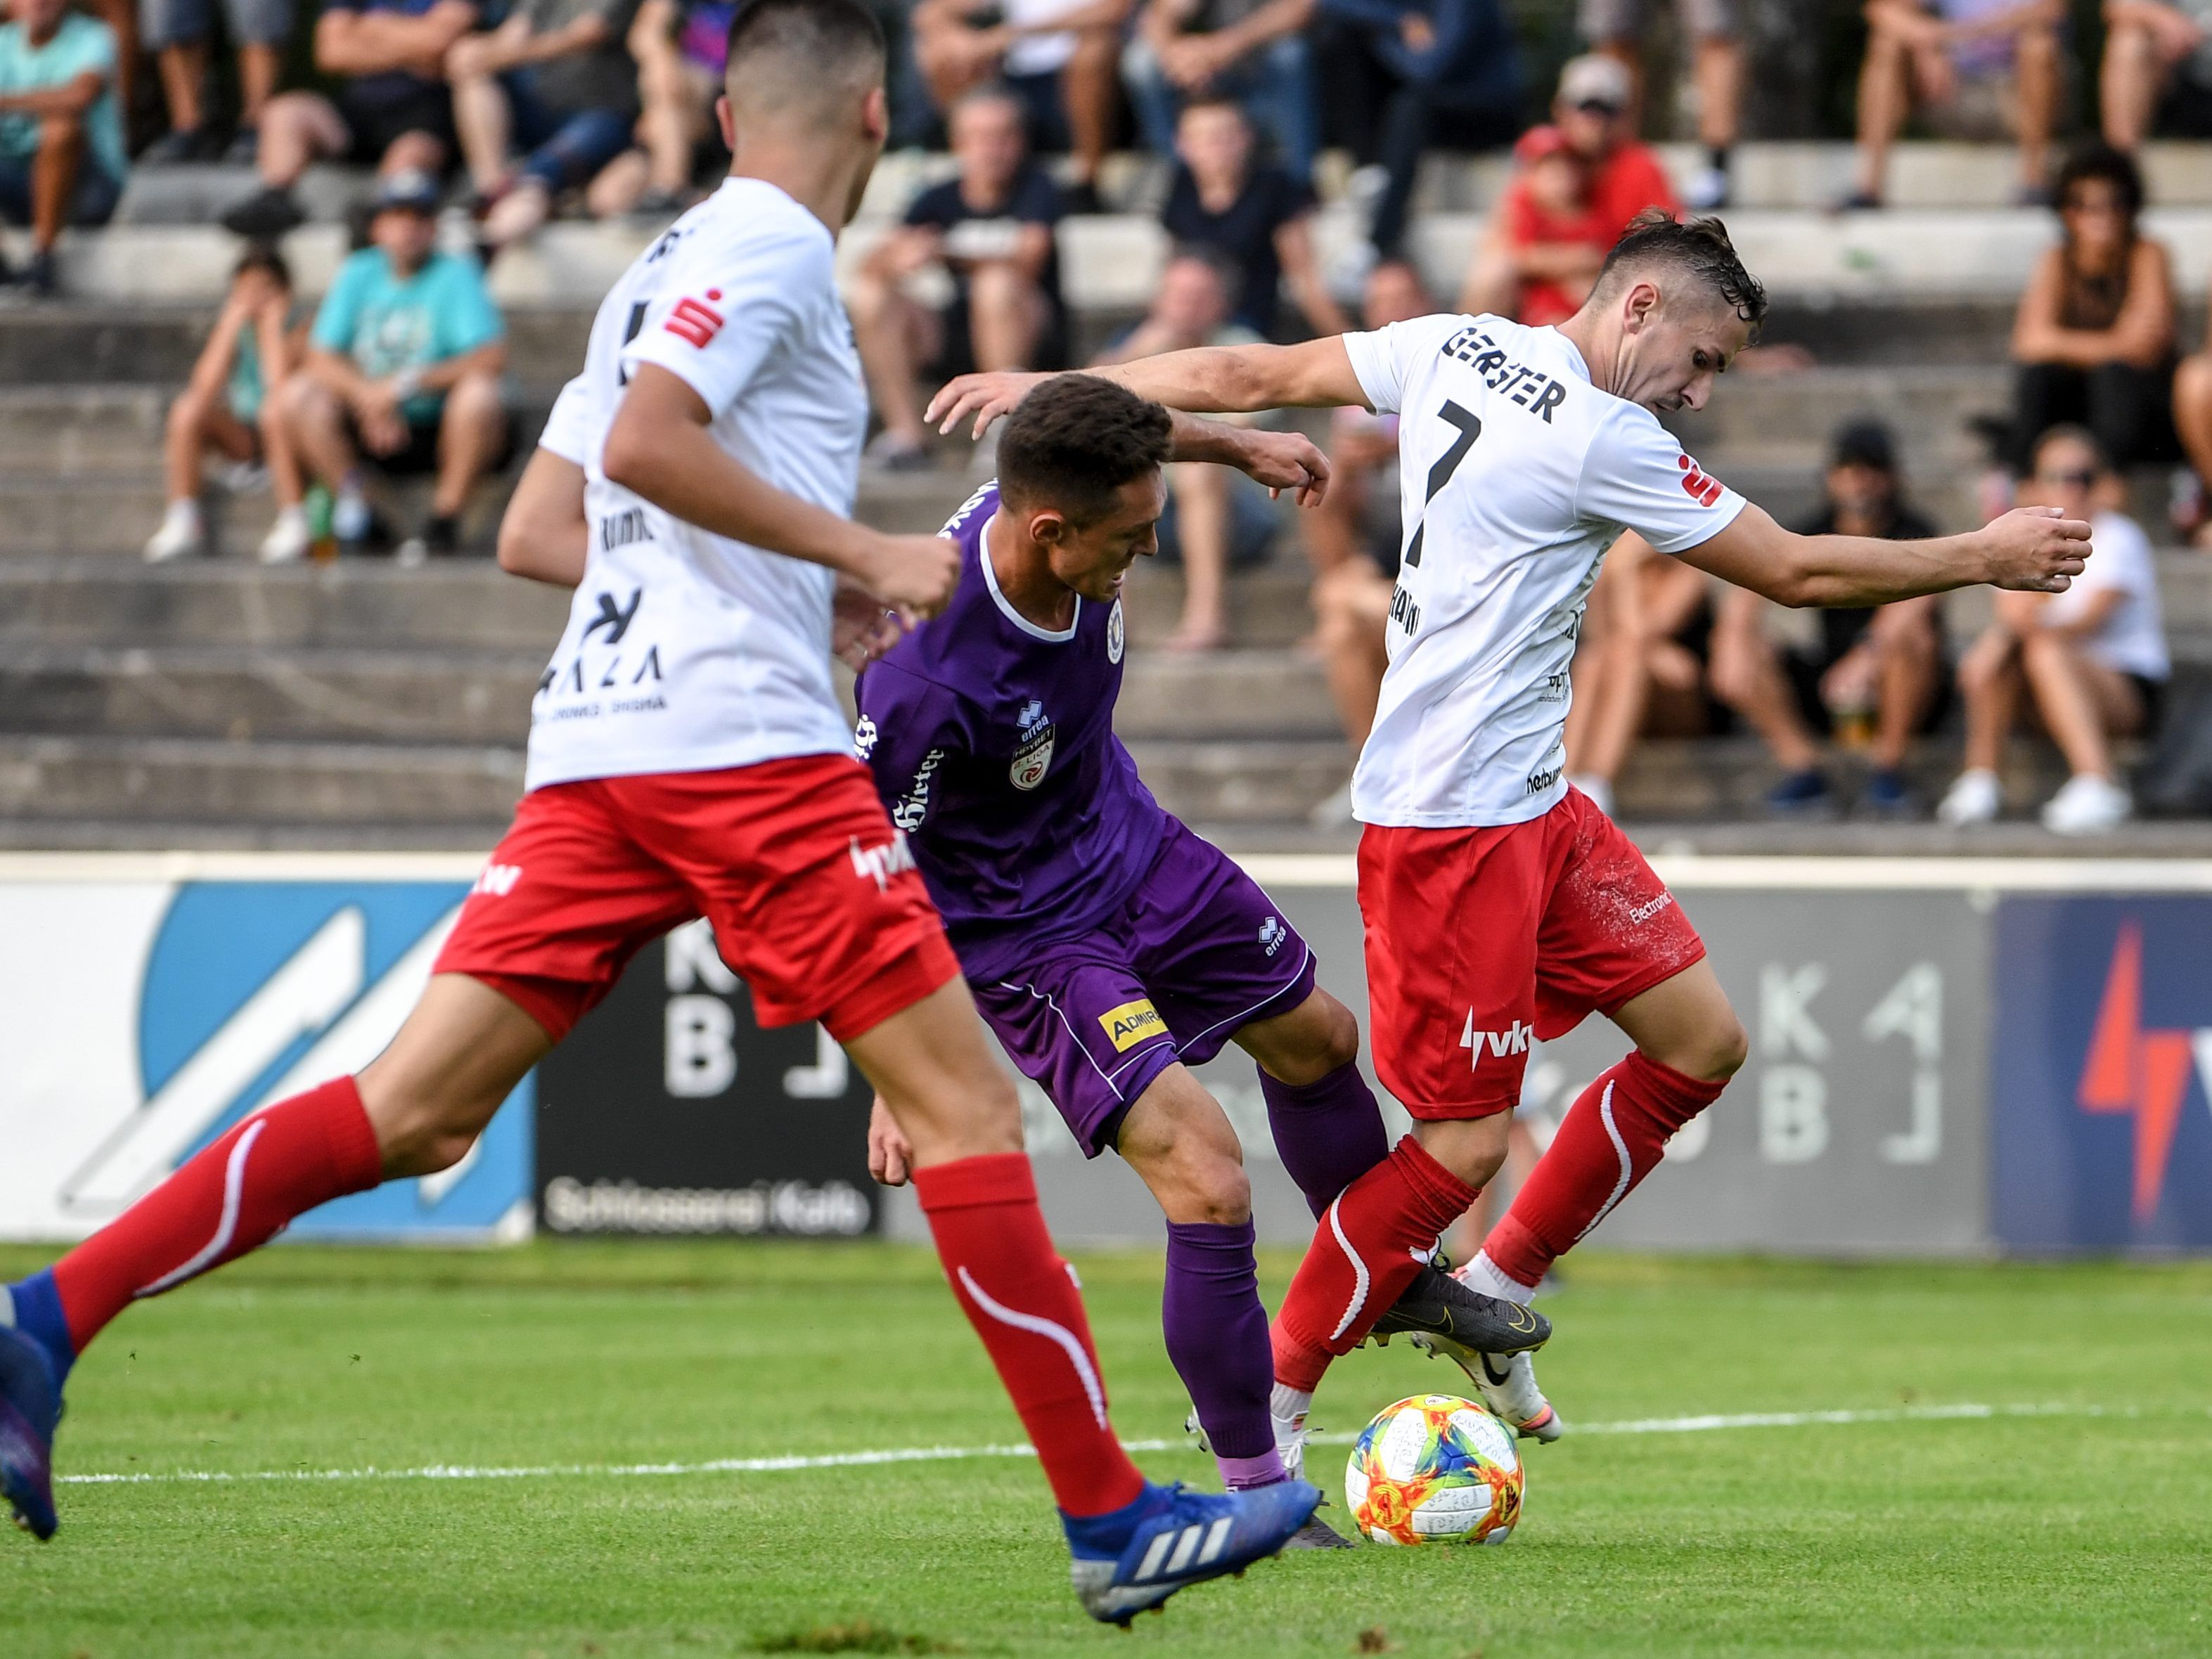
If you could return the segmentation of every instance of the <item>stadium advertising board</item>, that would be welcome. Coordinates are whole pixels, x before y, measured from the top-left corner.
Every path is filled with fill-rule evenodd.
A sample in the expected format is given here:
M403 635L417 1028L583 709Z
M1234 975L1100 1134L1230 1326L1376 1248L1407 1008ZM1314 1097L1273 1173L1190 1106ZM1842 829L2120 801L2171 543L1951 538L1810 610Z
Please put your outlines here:
M539 1067L538 1210L541 1226L554 1233L861 1236L878 1228L878 1190L866 1171L865 1133L873 1092L840 1047L816 1024L765 1030L756 1024L749 994L718 957L705 922L694 922L641 951L611 994Z
M474 874L473 861L455 859L27 857L0 860L0 1237L63 1241L88 1234L251 1110L365 1065L389 1040L419 992ZM473 1153L454 1170L339 1200L298 1218L293 1237L518 1237L528 1233L534 1085L527 1079L502 1107Z
M2014 1251L2212 1249L2212 898L2137 895L2012 899L1997 915L1996 958L2004 964L1993 1041L1993 1218L1996 1239Z

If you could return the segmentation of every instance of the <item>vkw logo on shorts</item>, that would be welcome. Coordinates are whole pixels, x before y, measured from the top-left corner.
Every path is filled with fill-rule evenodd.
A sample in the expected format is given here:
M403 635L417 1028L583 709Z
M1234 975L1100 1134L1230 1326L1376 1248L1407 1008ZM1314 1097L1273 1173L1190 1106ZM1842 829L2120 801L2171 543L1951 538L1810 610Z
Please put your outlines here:
M1057 728L1044 712L1041 702L1034 699L1024 705L1017 717L1019 741L1010 768L1010 781L1018 790L1032 791L1044 781L1053 755Z
M1098 1021L1117 1052L1124 1052L1151 1037L1165 1033L1164 1020L1148 999L1139 999L1115 1007L1098 1016Z

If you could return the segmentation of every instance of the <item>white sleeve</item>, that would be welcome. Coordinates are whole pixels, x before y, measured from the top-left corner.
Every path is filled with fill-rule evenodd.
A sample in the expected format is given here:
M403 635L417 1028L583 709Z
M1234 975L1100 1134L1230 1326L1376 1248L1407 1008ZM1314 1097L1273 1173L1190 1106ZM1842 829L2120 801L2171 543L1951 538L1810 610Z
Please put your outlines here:
M693 238L682 250L662 291L676 297L626 346L620 358L625 379L644 363L664 368L691 386L717 418L734 405L780 342L800 323L816 298L834 285L831 246L819 228L755 222L738 236Z
M588 466L591 446L589 426L589 402L585 376L580 374L567 384L556 398L538 441L538 447L580 466Z
M1602 420L1586 454L1575 501L1578 517L1633 529L1662 553L1679 553L1709 540L1728 526L1747 505L1743 498L1706 474L1647 410L1626 404Z
M1431 354L1468 319L1455 316L1437 315L1391 325L1378 331L1347 333L1340 337L1353 369L1371 408L1377 413L1394 413L1401 410L1413 366Z
M2093 525L2093 550L2081 574L2074 578L2069 588L2051 599L2048 615L2057 622L2070 622L2084 612L2099 592L2114 589L2124 594L2137 594L2155 585L2155 564L2147 537L2131 520L2117 514L2098 514Z

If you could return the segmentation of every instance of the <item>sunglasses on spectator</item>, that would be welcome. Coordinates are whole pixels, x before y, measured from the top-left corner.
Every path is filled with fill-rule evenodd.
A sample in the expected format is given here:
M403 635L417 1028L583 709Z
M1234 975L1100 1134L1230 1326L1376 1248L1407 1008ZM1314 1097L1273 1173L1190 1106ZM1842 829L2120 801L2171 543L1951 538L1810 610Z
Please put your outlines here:
M2098 480L2098 474L2093 470L2080 469L2058 472L2038 472L2035 480L2038 483L2051 486L2061 486L2086 490L2093 487Z
M1601 118L1609 119L1616 118L1621 113L1621 106L1601 99L1583 99L1571 106L1578 112Z

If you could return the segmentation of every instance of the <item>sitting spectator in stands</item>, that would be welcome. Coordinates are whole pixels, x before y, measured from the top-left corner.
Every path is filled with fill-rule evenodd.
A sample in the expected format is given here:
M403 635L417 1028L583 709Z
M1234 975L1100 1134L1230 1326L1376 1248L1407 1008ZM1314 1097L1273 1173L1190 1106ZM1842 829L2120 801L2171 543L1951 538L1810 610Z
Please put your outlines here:
M1068 213L1098 213L1097 176L1111 138L1120 97L1118 68L1122 30L1133 0L917 0L912 15L916 59L927 88L940 108L949 111L969 92L994 82L1013 94L1025 113L1030 146L1040 152L1068 153L1073 175L1061 207Z
M672 217L686 207L702 147L720 143L712 112L721 87L726 57L727 34L737 0L642 0L628 37L628 48L636 64L641 112L636 131L645 161L645 179L631 211L642 219Z
M1157 529L1162 562L1182 564L1186 595L1178 626L1165 645L1174 652L1203 652L1227 643L1226 589L1228 569L1263 562L1271 550L1277 526L1267 490L1232 468L1187 462L1167 467L1168 505ZM1146 316L1098 356L1093 366L1103 367L1188 349L1255 344L1260 337L1231 313L1237 274L1215 250L1200 248L1182 251L1168 262Z
M1999 769L2023 692L2070 769L2069 779L2040 811L2043 826L2059 834L2090 834L2113 829L2132 815L2133 803L2113 761L2112 738L2154 733L2170 672L2154 558L2145 532L2114 505L2124 497L2124 486L2086 428L2058 427L2042 435L2024 498L2092 522L2094 554L2068 590L2058 594L1997 592L1993 622L1960 660L1958 679L1966 708L1966 767L1938 806L1938 819L1950 826L1972 826L1995 819L2002 805Z
M223 160L239 166L252 166L258 150L258 125L263 111L274 94L294 24L294 0L225 0L224 13L228 39L236 50L240 116L234 139L227 146L206 108L204 94L210 70L210 41L213 26L214 0L147 0L143 40L155 54L171 130L141 155L141 165L159 166Z
M1295 181L1309 182L1318 147L1312 67L1304 31L1315 11L1316 0L1146 0L1122 59L1121 69L1146 148L1163 156L1177 151L1176 129L1181 110L1193 99L1227 99L1241 107L1249 123L1272 143L1274 158Z
M2058 111L2063 80L2059 33L2064 13L2063 0L1866 0L1869 37L1858 89L1858 161L1856 188L1841 205L1855 210L1882 206L1889 152L1914 105L1935 106L1958 124L1972 129L1989 125L1994 106L2008 105L2021 149L2021 201L2046 201L2047 149Z
M637 71L624 46L636 0L521 0L496 30L462 37L445 58L460 147L483 215L483 239L494 249L529 235L547 220L563 192L589 185L586 207L598 217L629 206L598 184L613 161L629 150L638 113ZM510 144L521 156L510 162Z
M1231 313L1236 322L1263 339L1277 334L1280 291L1285 281L1308 327L1316 335L1340 334L1351 324L1325 289L1310 231L1315 200L1310 188L1276 166L1255 164L1252 131L1239 106L1225 99L1206 98L1188 103L1176 126L1177 166L1160 221L1177 247L1212 249L1235 272Z
M36 296L49 296L57 289L53 250L64 227L102 225L112 216L122 191L127 165L114 86L117 67L115 37L106 24L67 9L66 0L13 0L12 20L0 26L0 222L33 229L33 259L19 279L0 260L0 286L18 282Z
M474 258L435 248L436 183L424 173L400 173L383 181L369 228L373 245L352 255L340 269L314 320L306 363L278 394L280 417L293 444L334 495L332 530L343 550L358 550L369 538L373 520L364 491L364 461L389 476L435 475L428 523L398 550L403 563L457 550L459 519L474 483L504 463L514 434L500 388L505 357L502 321Z
M871 447L872 459L895 471L926 465L927 434L915 382L918 372L934 383L969 371L1054 368L1064 362L1066 330L1054 228L1060 215L1059 194L1048 175L1027 155L1021 104L1004 91L988 88L965 95L951 113L950 138L960 168L956 178L922 191L908 209L902 228L889 233L864 261L849 297L854 329L883 430ZM908 279L937 266L951 276L951 299L940 310L923 304L904 291Z
M2057 179L2062 240L2037 260L2016 313L2011 354L2018 368L2010 464L2016 477L2027 471L2030 450L2041 433L2061 422L2087 425L2118 468L2178 458L2172 415L2177 311L2171 259L2164 246L2137 230L2143 187L2134 161L2120 152L2096 144L2070 155Z
M1624 534L1609 548L1589 598L1571 671L1572 698L1564 735L1569 781L1608 815L1614 813L1614 787L1632 747L1640 737L1699 737L1712 728L1706 697L1707 668L1715 614L1711 586L1704 573L1658 552L1632 531Z
M280 235L301 222L303 216L291 189L313 161L341 157L374 166L384 179L404 173L441 174L452 155L454 137L450 89L442 76L445 57L456 42L476 27L479 13L474 0L325 0L313 40L316 68L336 82L333 97L306 90L285 92L270 100L260 121L257 165L263 188L222 215L225 227L241 235L263 239Z
M1764 601L1748 591L1735 590L1723 599L1712 640L1711 682L1714 693L1759 733L1786 774L1767 799L1776 813L1818 815L1833 809L1835 794L1821 760L1820 737L1832 732L1867 744L1870 772L1861 805L1877 813L1902 814L1912 805L1901 772L1911 740L1941 716L1945 680L1940 602L1929 595L1869 609L1820 611L1819 644L1811 651L1778 648L1763 630ZM1891 434L1877 422L1857 422L1838 431L1826 480L1826 505L1801 532L1917 541L1936 532L1905 500Z
M1674 195L1656 153L1635 139L1629 113L1632 83L1617 59L1592 53L1571 61L1562 74L1552 124L1530 129L1515 145L1516 171L1490 216L1461 295L1461 309L1472 314L1498 313L1538 327L1561 322L1578 310L1604 260L1637 214L1654 206L1676 211Z
M265 468L278 508L277 520L259 550L264 562L288 562L301 557L308 545L302 476L288 434L274 416L278 394L296 366L298 354L291 327L294 298L289 268L275 249L255 245L240 258L211 335L196 362L187 386L168 412L165 450L167 506L161 525L145 546L143 557L155 563L199 555L208 548L200 502L203 463L211 453L231 465L234 477Z
M1315 578L1310 599L1316 621L1313 645L1322 663L1338 715L1355 757L1372 727L1386 661L1386 629L1402 538L1396 416L1350 405L1334 411L1328 449L1330 486L1320 505L1298 515ZM1364 284L1360 320L1370 330L1433 314L1437 307L1413 266L1396 260L1376 265ZM1313 810L1312 819L1318 827L1336 828L1352 823L1349 783Z
M1484 149L1509 144L1520 129L1520 74L1511 23L1501 0L1322 0L1315 52L1327 66L1328 98L1361 167L1355 179L1358 197L1373 202L1366 226L1365 256L1370 264L1401 257L1419 165L1431 149Z
M2116 148L2132 153L2149 134L2154 124L2175 137L2212 138L2212 0L2106 0L2105 49L2100 71L2100 105L2105 139Z
M1698 138L1706 149L1706 161L1687 191L1687 205L1699 212L1713 211L1728 205L1731 152L1738 134L1745 61L1735 0L1678 0L1675 10L1681 27L1693 42L1692 78L1696 93ZM1632 112L1641 104L1643 39L1650 21L1649 0L1580 0L1578 31L1598 51L1619 61L1632 76Z

